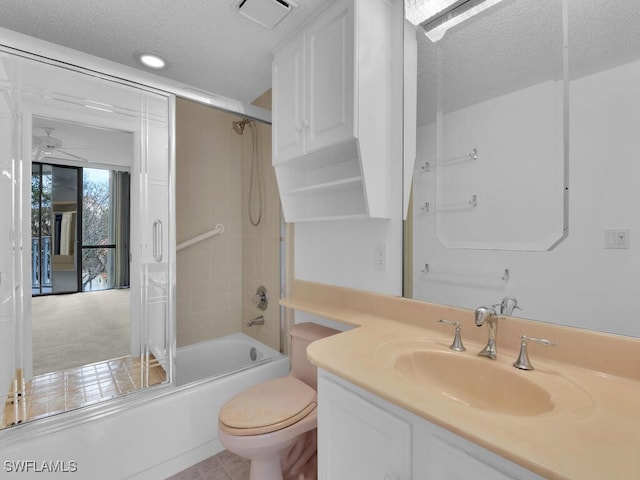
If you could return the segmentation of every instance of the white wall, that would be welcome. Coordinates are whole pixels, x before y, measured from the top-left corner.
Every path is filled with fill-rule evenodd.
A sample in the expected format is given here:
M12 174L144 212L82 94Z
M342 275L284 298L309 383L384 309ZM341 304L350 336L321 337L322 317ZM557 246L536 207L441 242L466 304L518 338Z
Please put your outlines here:
M327 284L399 296L402 296L402 228L400 187L398 189L395 205L398 205L397 218L388 220L372 219L299 223L295 224L295 278ZM335 329L346 330L346 326L305 313L297 311L295 315L296 322L312 321ZM377 244L386 246L387 263L385 272L374 269L374 255ZM395 185L401 186L401 179Z
M640 147L640 118L639 61L570 81L569 236L552 251L544 252L455 249L445 249L436 237L434 215L422 215L420 209L430 187L427 177L416 172L414 188L414 297L471 308L498 302L506 294L515 294L524 310L516 313L527 318L640 337L640 323L632 321L640 310L640 298L636 291L640 281L640 263L637 234L640 230L640 215L636 212L640 201L640 163L637 158ZM631 248L626 250L604 249L604 229L630 229ZM480 272L482 276L474 280L471 275L424 275L421 270L428 259L445 267L466 272ZM434 131L427 126L419 132L417 171L433 148ZM492 183L498 191L509 178L497 176ZM504 283L499 278L505 267L510 269L510 280Z
M298 279L312 281L394 295L401 295L402 269L402 222L400 218L400 200L398 199L397 219L385 220L370 219L301 223L297 223L295 233L295 274ZM375 245L385 245L387 255L386 271L377 271L374 266Z

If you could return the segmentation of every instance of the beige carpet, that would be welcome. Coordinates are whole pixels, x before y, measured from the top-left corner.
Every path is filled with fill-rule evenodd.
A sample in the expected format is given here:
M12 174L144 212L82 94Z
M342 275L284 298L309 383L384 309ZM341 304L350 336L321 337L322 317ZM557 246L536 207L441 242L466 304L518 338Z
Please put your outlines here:
M63 295L52 295L32 298L32 335L34 375L65 370L75 367L128 355L130 354L130 294L128 289L121 289Z

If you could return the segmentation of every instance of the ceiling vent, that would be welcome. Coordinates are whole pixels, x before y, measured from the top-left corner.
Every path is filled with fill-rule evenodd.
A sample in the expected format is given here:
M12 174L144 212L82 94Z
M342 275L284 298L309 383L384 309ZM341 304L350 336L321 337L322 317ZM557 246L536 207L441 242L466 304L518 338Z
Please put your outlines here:
M241 0L237 7L239 12L243 15L265 27L271 29L281 21L291 10L292 6L296 6L294 2L281 0Z

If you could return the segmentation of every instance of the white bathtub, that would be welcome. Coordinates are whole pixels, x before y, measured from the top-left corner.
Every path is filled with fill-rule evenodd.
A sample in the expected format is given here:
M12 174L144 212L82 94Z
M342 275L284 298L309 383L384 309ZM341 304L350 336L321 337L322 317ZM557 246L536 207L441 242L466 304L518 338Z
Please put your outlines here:
M53 458L72 459L82 468L84 478L99 480L125 479L130 480L154 480L168 477L224 450L218 438L217 418L219 409L233 396L257 383L286 375L289 371L289 358L243 334L235 334L224 338L179 348L177 352L177 387L164 389L153 399L153 388L141 394L145 397L137 399L135 394L115 400L130 403L103 417L88 421L85 416L91 407L76 410L60 416L68 419L69 425L43 434L26 435L7 444L0 439L0 450L5 459L23 459L26 451L31 453L29 458L40 461ZM122 458L123 452L135 452L123 461L104 462L104 458ZM257 359L252 362L250 355L251 348L256 348ZM139 442L140 432L144 432L145 442Z
M238 333L216 339L178 348L176 355L176 385L181 386L207 379L213 379L272 361L287 359L282 354L243 333Z

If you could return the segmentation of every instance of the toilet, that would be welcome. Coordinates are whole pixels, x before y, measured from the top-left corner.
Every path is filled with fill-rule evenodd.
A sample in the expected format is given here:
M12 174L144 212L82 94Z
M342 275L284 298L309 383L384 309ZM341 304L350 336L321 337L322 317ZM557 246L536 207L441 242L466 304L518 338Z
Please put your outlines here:
M289 375L258 384L243 391L228 401L219 412L218 432L221 443L227 450L251 461L250 480L312 480L316 478L317 376L317 369L306 357L307 346L314 341L340 332L311 322L294 325L290 332L290 355L291 369Z

